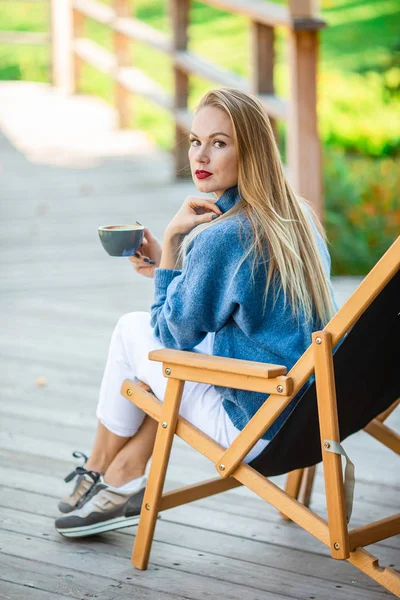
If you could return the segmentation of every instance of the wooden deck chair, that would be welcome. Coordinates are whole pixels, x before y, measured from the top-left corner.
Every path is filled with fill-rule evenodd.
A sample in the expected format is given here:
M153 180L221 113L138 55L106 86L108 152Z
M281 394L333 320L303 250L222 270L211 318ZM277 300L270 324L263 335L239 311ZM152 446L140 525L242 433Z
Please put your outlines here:
M167 349L150 352L149 358L163 363L164 374L169 379L163 403L135 382L125 379L120 393L159 422L150 470L131 561L139 570L147 567L158 512L244 485L329 547L333 558L347 560L391 592L400 596L400 574L393 569L380 567L377 558L365 550L364 546L400 533L400 513L349 531L346 512L349 504L343 481L340 442L353 433L364 428L379 415L387 411L400 396L399 343L400 331L400 236L324 329L313 334L311 345L286 375L286 367ZM262 392L271 395L227 450L178 415L184 381L192 381ZM173 438L176 434L214 463L218 474L216 478L163 494L163 487ZM288 493L271 482L267 477L312 467L322 460L326 492L327 522ZM315 380L302 395L295 408L280 430L258 457L249 464L242 462L249 451L314 373Z

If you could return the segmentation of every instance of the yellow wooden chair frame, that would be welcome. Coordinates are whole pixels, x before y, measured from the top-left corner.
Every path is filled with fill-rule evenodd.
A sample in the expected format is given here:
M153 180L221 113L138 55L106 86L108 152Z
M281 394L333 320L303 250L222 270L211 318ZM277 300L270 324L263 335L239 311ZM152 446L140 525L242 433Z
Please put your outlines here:
M139 569L147 568L158 512L244 485L330 548L331 556L336 559L347 560L400 598L400 574L389 567L380 567L377 558L365 550L363 546L400 534L400 513L356 529L348 530L341 460L340 454L324 451L324 439L340 442L332 350L400 268L400 236L365 278L357 289L324 329L313 334L311 345L287 374L285 367L168 349L157 350L150 353L149 358L163 363L163 373L169 379L163 404L140 384L127 379L123 383L121 393L128 399L159 423L149 475L132 556L132 564ZM315 370L315 374L328 520L324 520L297 499L301 482L304 477L306 505L311 492L313 469L295 471L289 476L285 492L242 460L307 381ZM185 380L262 392L271 395L229 447L225 449L178 414ZM173 439L175 434L214 463L218 474L216 478L163 494L163 487ZM383 424L385 415L381 415L367 426L367 431L397 451L400 439Z

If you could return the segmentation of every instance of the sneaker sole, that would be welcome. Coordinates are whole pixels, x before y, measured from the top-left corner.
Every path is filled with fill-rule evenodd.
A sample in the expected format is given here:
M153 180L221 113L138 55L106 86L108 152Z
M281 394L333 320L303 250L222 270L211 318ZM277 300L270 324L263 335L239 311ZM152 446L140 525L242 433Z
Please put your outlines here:
M81 537L93 535L117 529L129 527L138 524L140 515L129 517L119 517L103 523L96 523L96 524L78 527L64 528L56 528L56 531L65 537Z

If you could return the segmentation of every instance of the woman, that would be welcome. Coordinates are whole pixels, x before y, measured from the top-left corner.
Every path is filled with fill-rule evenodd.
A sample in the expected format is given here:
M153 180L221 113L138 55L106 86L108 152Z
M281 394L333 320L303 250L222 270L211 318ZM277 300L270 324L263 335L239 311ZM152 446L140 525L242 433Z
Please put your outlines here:
M305 202L296 197L286 180L269 119L257 98L234 89L215 89L205 95L196 110L190 140L189 158L193 180L199 192L214 194L214 198L189 196L165 230L162 248L147 228L141 252L131 258L136 272L155 279L155 294L150 313L129 313L119 320L112 337L97 410L98 427L92 452L86 463L71 473L67 480L79 476L74 492L60 501L59 509L68 514L56 520L56 529L65 536L78 537L129 526L137 522L146 482L145 470L153 448L158 424L119 393L124 379L135 378L147 386L163 401L167 381L162 375L162 365L148 360L149 351L164 347L285 365L289 370L311 342L311 332L323 327L334 313L335 308L329 276L330 260L321 227ZM180 414L224 447L228 447L266 399L264 394L188 382L184 388ZM267 445L294 407L295 398L247 455L246 462L253 460Z

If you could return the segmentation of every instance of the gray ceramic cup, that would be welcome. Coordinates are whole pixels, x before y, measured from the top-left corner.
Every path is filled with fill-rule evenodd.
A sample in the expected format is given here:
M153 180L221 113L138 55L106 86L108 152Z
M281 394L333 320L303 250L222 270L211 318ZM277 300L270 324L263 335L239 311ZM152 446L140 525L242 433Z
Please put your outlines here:
M129 225L118 225L100 226L98 229L100 240L104 248L109 255L122 257L131 256L136 252L142 243L144 235L144 227L137 224L133 224Z

